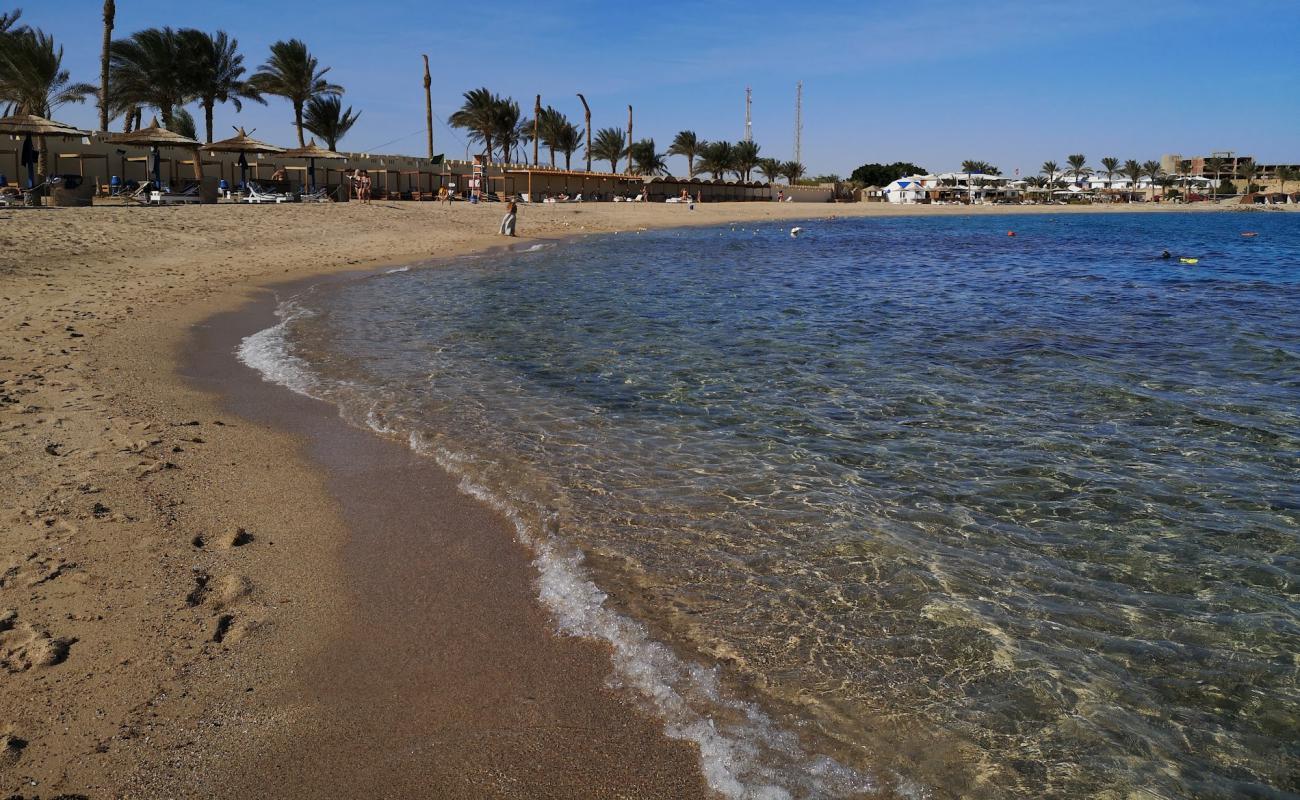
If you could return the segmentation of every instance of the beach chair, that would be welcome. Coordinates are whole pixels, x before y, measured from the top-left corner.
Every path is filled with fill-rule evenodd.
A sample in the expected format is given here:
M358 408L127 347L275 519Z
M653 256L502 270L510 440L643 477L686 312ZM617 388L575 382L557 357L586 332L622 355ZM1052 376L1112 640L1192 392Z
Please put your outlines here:
M151 201L161 205L200 203L199 190L199 185L196 183L188 186L180 192L153 192L150 196Z
M330 202L329 192L326 188L322 187L311 193L304 193L301 197L301 202L308 203L323 203Z
M246 195L239 201L243 203L254 204L261 204L272 203L277 204L289 202L290 198L288 195L264 191L256 183L249 181L246 186Z

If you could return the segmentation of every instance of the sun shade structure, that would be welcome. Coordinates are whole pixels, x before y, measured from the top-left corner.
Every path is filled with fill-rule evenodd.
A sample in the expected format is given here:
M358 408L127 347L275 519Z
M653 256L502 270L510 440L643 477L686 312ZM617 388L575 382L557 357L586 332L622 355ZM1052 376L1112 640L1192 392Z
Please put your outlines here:
M22 163L26 165L28 170L28 188L35 186L36 151L31 140L33 136L44 138L51 136L70 138L78 138L89 136L89 132L35 115L25 114L0 117L0 134L8 134L25 137L22 149L23 157Z
M262 141L249 136L242 127L238 127L236 136L217 142L204 145L203 148L211 152L226 152L239 154L240 178L241 185L246 185L246 173L248 166L246 154L275 154L284 153L285 149Z
M161 127L155 117L149 126L127 133L119 134L108 139L108 143L151 147L154 185L161 189L160 170L160 147L177 147L195 150L195 178L201 177L200 159L197 151L202 145L198 141Z
M329 160L346 160L346 156L331 150L319 147L313 137L305 147L284 151L281 155L285 158L292 158L307 159L309 163L308 171L309 179L309 186L311 191L315 191L315 163L316 159Z

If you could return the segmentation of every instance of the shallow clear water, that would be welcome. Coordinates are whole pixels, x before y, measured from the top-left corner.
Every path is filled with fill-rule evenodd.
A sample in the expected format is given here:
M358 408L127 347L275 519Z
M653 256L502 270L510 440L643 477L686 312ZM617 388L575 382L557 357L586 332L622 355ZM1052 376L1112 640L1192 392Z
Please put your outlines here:
M359 280L295 298L258 366L340 405L348 415L432 453L514 518L524 538L551 552L563 574L539 588L566 629L596 635L595 607L636 644L617 673L717 761L714 787L734 797L855 796L866 790L934 797L1281 797L1300 790L1300 215L1256 213L811 221L797 240L775 225L618 235ZM1195 266L1155 258L1163 249L1200 258Z

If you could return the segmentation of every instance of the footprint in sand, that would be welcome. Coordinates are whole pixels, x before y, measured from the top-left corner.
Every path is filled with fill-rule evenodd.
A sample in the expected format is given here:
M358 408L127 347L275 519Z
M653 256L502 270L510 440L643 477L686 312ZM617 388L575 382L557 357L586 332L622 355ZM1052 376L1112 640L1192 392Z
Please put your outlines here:
M0 667L11 673L23 672L31 669L54 666L66 660L71 645L76 642L76 638L54 638L47 633L19 620L15 609L0 610Z

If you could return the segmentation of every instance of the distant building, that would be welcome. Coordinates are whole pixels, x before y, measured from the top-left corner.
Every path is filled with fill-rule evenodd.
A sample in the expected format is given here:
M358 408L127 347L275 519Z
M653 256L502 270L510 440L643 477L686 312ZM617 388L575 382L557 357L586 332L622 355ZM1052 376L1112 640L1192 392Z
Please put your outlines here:
M1175 175L1186 174L1199 177L1231 179L1238 174L1240 165L1245 161L1256 165L1256 181L1263 182L1276 180L1278 170L1283 167L1289 167L1294 170L1300 170L1300 164L1296 163L1260 163L1253 156L1236 154L1231 152L1218 152L1203 156L1185 157L1179 154L1162 155L1161 162L1162 170L1168 174ZM1210 160L1216 157L1222 160L1220 168L1216 171L1210 168Z

